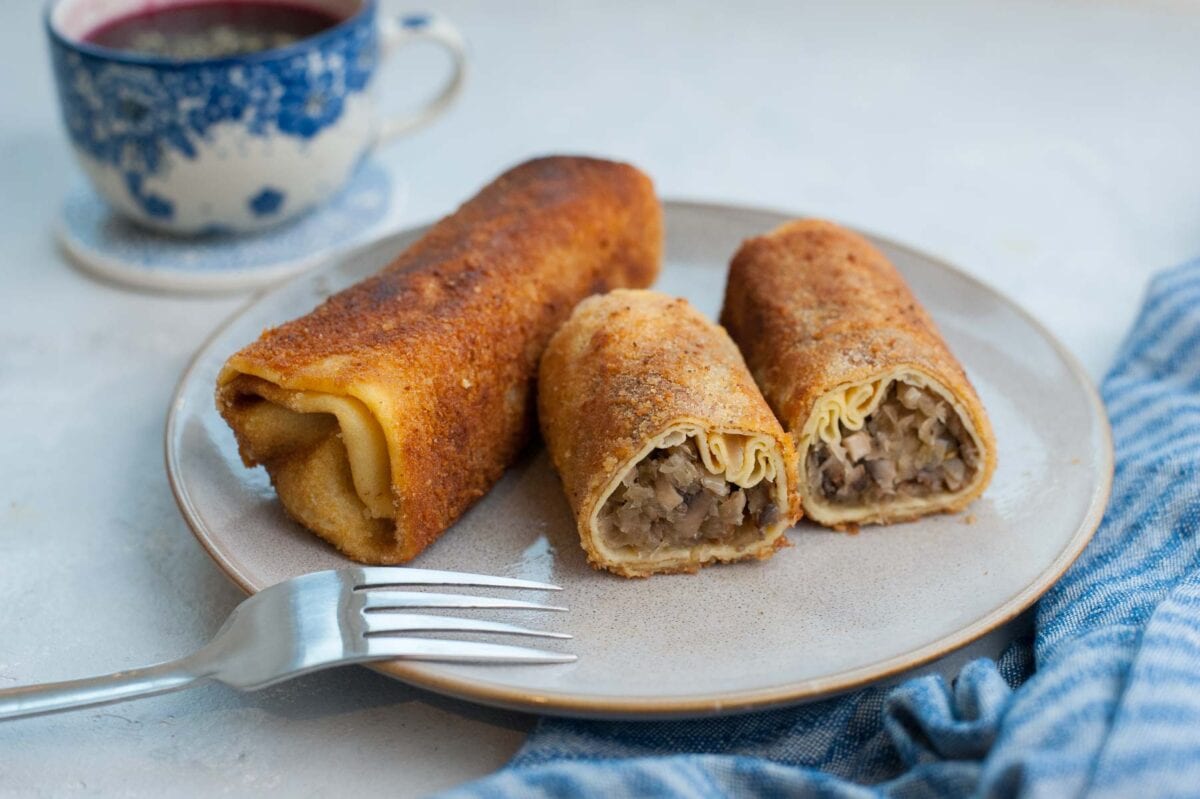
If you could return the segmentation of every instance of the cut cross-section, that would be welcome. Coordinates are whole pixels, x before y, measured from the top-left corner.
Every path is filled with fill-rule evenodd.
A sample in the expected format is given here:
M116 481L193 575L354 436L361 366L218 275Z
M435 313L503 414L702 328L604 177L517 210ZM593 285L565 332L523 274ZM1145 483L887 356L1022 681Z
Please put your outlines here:
M977 494L986 467L977 431L942 386L923 374L909 372L866 383L840 388L822 398L799 444L801 477L806 509L823 523L840 524L900 520L931 512L958 509Z
M885 502L894 497L926 497L933 494L957 492L972 480L979 466L978 452L957 412L943 399L927 389L895 381L881 403L866 419L861 430L851 431L842 426L840 441L818 442L809 449L807 465L808 491L835 503Z
M599 517L599 528L610 548L626 547L653 552L669 548L714 544L740 545L761 539L781 518L781 512L772 491L776 484L764 478L751 487L744 487L708 470L700 456L694 439L690 438L681 444L654 450L627 473L604 504Z

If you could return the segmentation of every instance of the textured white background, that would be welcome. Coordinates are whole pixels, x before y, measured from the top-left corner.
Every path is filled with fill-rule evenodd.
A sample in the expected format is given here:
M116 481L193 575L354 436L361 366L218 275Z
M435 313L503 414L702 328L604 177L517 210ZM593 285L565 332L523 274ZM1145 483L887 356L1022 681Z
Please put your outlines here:
M445 119L385 151L406 178L411 223L443 214L507 164L549 150L587 152L629 159L651 173L665 196L738 202L826 215L894 237L952 261L1020 302L1055 331L1099 378L1132 318L1149 273L1200 253L1200 7L1182 2L1040 2L598 4L445 2L435 6L461 25L472 45L474 70L464 97ZM49 236L54 215L75 174L58 123L36 0L10 0L0 12L0 591L0 685L81 676L171 658L199 645L240 598L189 535L174 506L161 466L161 427L174 381L206 333L245 301L244 297L187 299L123 291L83 276L65 263ZM76 714L0 725L0 794L346 795L356 790L416 796L493 770L518 746L530 719L430 697L361 669L342 669L245 697L219 686ZM415 48L385 70L393 101L419 100L444 65L433 49Z

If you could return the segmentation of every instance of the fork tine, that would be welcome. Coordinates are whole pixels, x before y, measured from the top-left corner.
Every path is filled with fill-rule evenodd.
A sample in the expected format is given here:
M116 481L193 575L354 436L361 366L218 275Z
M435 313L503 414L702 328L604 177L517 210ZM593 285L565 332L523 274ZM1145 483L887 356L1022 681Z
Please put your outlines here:
M468 642L418 638L372 637L364 640L367 655L371 657L388 657L418 660L429 660L461 662L532 664L568 663L578 659L575 655L554 652L524 647L478 642Z
M386 612L364 613L365 626L363 631L367 634L383 634L416 631L434 631L492 633L566 639L572 638L570 634L531 629L515 625L497 622L456 617Z
M456 585L558 591L561 587L549 584L519 579L458 572L400 567L360 567L350 570L355 579L355 589L409 585Z
M566 608L513 599L507 599L485 596L476 596L423 592L389 591L367 591L361 594L363 610L406 608L485 608L566 611Z

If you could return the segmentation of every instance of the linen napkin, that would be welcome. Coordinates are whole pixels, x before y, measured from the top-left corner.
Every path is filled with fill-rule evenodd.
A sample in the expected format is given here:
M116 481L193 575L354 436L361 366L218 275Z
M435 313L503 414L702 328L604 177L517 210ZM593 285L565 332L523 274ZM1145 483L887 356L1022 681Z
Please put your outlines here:
M1070 570L1036 605L1034 639L1013 643L997 662L976 659L948 686L940 676L920 677L893 688L871 688L815 704L726 718L667 722L594 722L544 718L511 763L498 773L450 792L451 797L650 796L992 797L1151 796L1200 796L1200 264L1200 259L1156 276L1135 326L1101 388L1115 435L1116 471L1110 505L1096 536Z

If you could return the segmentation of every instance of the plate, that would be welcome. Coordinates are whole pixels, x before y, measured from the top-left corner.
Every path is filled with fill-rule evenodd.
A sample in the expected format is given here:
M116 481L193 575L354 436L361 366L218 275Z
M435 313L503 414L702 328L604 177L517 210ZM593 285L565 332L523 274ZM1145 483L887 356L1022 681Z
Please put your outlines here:
M870 235L905 276L970 374L995 426L999 464L991 487L967 512L843 535L803 522L789 533L793 544L769 561L713 567L696 574L626 580L588 567L564 495L543 449L533 445L492 491L414 562L413 566L501 574L557 583L566 589L554 599L570 607L570 613L538 618L538 623L574 634L572 641L553 642L580 656L574 664L529 667L387 662L373 668L430 690L498 706L560 715L637 718L718 714L816 699L888 677L938 658L1006 622L1034 602L1075 560L1097 527L1107 501L1113 466L1110 433L1102 403L1079 364L1040 324L988 287L932 257ZM345 258L326 271L301 277L251 303L212 336L182 377L167 423L165 461L182 512L203 546L235 582L250 592L303 573L346 566L350 561L285 517L263 470L242 467L232 434L213 407L214 380L223 361L266 327L303 314L329 294L373 272L423 232L419 228L392 236ZM769 230L793 216L753 209L671 201L666 204L666 265L656 288L686 297L712 317L719 311L728 260L743 238Z

